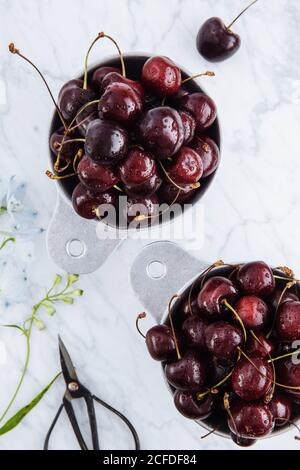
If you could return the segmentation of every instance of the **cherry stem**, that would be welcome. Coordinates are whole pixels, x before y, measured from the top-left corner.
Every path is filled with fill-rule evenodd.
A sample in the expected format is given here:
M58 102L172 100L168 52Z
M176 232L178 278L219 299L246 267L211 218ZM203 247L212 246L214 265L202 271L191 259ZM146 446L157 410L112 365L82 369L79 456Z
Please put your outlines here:
M274 275L274 278L277 279L281 280L290 281L300 282L300 280L298 279L296 279L292 277L286 277L282 276Z
M226 263L223 262L223 260L218 260L201 273L201 277L202 277L200 288L202 289L202 288L207 277L207 275L210 271L216 267L224 266Z
M135 221L141 221L149 219L153 219L162 215L168 211L169 211L172 206L174 205L178 198L180 193L181 193L181 189L179 189L175 197L169 206L165 209L157 214L149 216L142 214L139 215L134 218Z
M185 84L186 83L191 80L193 80L202 76L211 76L209 77L215 76L215 73L211 71L205 71L207 72L197 74L197 75L192 76L185 79L181 81L181 85Z
M293 425L297 430L300 434L300 429L299 427L294 421L285 419L285 418L276 417L275 420L276 421L278 420L287 422L289 425ZM300 440L300 437L299 436L295 436L296 441L297 440Z
M228 31L236 21L251 7L256 3L257 3L258 0L255 0L253 1L243 10L242 11L227 27Z
M85 104L78 112L72 120L67 129L66 130L61 143L61 147L58 153L56 161L54 165L54 169L58 172L59 171L59 167L61 154L62 146L63 146L67 136L72 128L73 125L79 115L86 109L90 106L100 102L99 98L98 100L94 100Z
M77 175L77 172L72 173L67 175L63 175L61 176L53 174L51 171L47 170L45 173L50 179L55 180L60 180L75 176Z
M192 310L191 299L193 290L195 286L195 285L199 279L200 278L202 278L200 289L203 287L204 280L206 279L206 275L214 268L218 266L221 266L225 264L222 260L218 260L220 261L217 261L207 268L194 280L189 291L188 299L188 303L189 309L191 315L193 314Z
M84 153L82 149L79 149L74 158L73 163L73 168L74 172L78 173L77 172L77 161L81 159L83 157L83 153Z
M181 355L179 350L178 341L177 339L175 330L172 317L171 307L174 300L180 298L180 295L175 294L170 300L168 307L168 313L172 331L175 344L176 351L178 359L179 360L181 359Z
M199 400L200 400L205 396L210 393L211 393L226 382L231 376L233 372L234 368L234 366L231 371L220 381L215 385L209 389L202 393L198 392L196 396L198 401ZM240 355L239 356L240 358Z
M43 74L42 73L34 63L20 52L20 50L15 47L14 43L10 43L8 47L9 50L12 54L16 54L32 66L37 72L43 81L53 102L61 121L63 125L65 130L67 129L67 125L56 102L49 86Z
M114 188L120 192L124 193L123 192L123 191L118 185L114 185L113 188Z
M204 439L208 437L220 428L221 425L219 425L215 427L207 433L205 435L201 436L201 440Z
M139 327L139 321L142 319L146 318L146 314L147 313L143 312L139 314L136 319L136 328L139 334L145 339L146 339L146 337L142 332Z
M282 301L284 295L286 291L292 287L294 284L295 286L296 281L291 281L287 283L282 291L278 301L273 319L271 327L269 331L266 336L267 340L269 338L273 331L275 327L276 323L278 309Z
M77 142L81 142L85 143L86 139L82 138L74 138L76 139L72 139L66 140L61 142L60 147L64 147L62 146L69 143Z
M240 435L239 435L236 424L230 409L229 395L226 391L223 398L223 403L225 411L227 412L233 424L235 433L237 438L237 443L239 444Z
M294 351L293 352L287 353L283 355L273 358L270 358L269 363L272 362L272 363L278 360L288 357L295 355L298 355L300 353L300 349Z
M167 178L173 185L179 189L179 190L184 191L187 189L183 187L182 187L175 183L173 179L171 178L160 160L158 160L159 163L163 171ZM198 182L197 182L189 185L186 185L191 189L196 189L200 187L200 183Z
M222 302L225 306L231 310L231 311L235 316L239 322L242 328L244 336L244 340L246 344L247 341L247 333L243 322L241 318L236 311L228 302L225 298Z
M84 64L84 78L83 89L87 90L88 74L88 63L89 55L93 47L99 39L104 38L104 37L108 39L113 42L117 49L120 57L121 64L122 70L122 74L125 79L126 75L126 74L124 61L122 53L117 43L112 37L108 35L103 32L99 32L97 36L92 42L86 54Z
M274 380L271 391L265 396L264 400L266 404L270 402L272 400L275 390L276 372L275 367L273 363L271 363L272 368L273 370ZM272 358L269 352L266 347L262 342L255 334L253 330L250 330L250 332L253 337L265 350L269 358L269 363L272 362Z
M280 266L276 268L278 270L283 272L289 277L294 278L295 276L295 275L292 269L286 266Z
M282 388L294 390L300 390L300 386L290 386L283 384L279 383L273 379L262 373L258 368L253 362L249 356L244 352L242 350L239 346L238 349L241 353L251 364L259 373L262 377L265 377L269 379L273 383L278 386Z

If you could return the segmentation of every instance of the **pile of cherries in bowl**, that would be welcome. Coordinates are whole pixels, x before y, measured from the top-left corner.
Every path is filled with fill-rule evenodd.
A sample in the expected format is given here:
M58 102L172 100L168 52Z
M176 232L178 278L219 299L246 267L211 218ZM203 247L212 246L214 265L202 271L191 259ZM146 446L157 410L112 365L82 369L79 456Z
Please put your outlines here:
M185 417L197 420L210 430L230 436L240 446L250 446L257 440L294 425L300 416L300 294L299 285L288 268L271 269L265 262L258 261L235 266L218 263L207 269L169 308L169 313L165 323L153 327L146 333L146 344L152 358L162 362L165 377L173 394L175 407Z
M87 66L83 77L67 82L60 91L55 115L51 125L50 146L55 173L48 172L48 176L59 180L64 190L72 199L74 209L81 216L88 219L96 219L100 217L97 208L103 204L111 204L117 208L120 195L127 197L126 224L141 214L148 219L158 217L160 204L182 204L202 195L210 182L219 164L220 159L219 144L219 133L216 106L213 100L203 92L193 79L188 77L176 64L166 57L124 56L120 55L101 66L88 71ZM210 71L202 75L214 75ZM133 211L138 206L138 212Z

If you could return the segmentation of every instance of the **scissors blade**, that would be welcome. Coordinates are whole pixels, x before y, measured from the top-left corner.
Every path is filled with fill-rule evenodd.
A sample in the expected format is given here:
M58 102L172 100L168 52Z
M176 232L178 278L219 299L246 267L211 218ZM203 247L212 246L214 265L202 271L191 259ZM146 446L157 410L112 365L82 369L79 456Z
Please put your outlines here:
M67 384L71 382L72 381L78 381L77 375L71 359L69 354L60 336L58 336L59 345L60 359L63 375L65 380Z

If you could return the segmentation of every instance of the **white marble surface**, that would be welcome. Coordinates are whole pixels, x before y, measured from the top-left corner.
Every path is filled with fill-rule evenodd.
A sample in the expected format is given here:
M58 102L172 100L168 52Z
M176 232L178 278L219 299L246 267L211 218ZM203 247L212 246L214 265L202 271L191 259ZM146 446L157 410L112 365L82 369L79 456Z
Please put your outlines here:
M17 175L28 183L27 193L32 205L39 213L39 225L47 228L56 200L56 186L42 174L47 167L47 133L52 105L38 78L26 64L7 53L6 44L12 41L39 64L56 93L64 81L74 76L82 68L83 55L90 40L98 31L104 30L117 38L124 51L147 51L168 56L196 72L209 68L216 71L216 78L203 80L205 87L218 104L223 130L223 159L215 181L205 198L205 243L198 255L207 261L263 259L274 265L287 264L300 273L299 173L300 65L299 53L300 39L300 6L298 0L261 0L234 28L242 37L242 48L232 59L212 67L199 56L195 48L195 36L202 21L215 14L229 22L248 1L238 0L88 0L0 0L0 69L1 91L0 125L1 175ZM121 410L136 424L144 449L223 449L236 448L230 441L214 436L201 441L202 429L175 413L171 399L162 380L159 365L150 360L142 340L137 336L134 325L136 315L141 309L130 288L128 274L132 260L144 242L125 241L97 273L81 277L80 284L85 290L85 296L72 307L60 307L55 317L46 319L47 327L44 332L35 331L32 340L32 359L29 372L15 408L24 404L48 382L58 369L57 332L61 334L71 352L81 378L92 390ZM0 449L41 449L46 431L64 392L61 380L16 430L0 438ZM27 272L32 294L25 303L1 309L1 323L20 321L37 298L39 289L49 284L58 269L47 256L44 234L34 241L34 255ZM22 362L24 341L15 331L0 330L1 339L6 345L7 363L0 365L0 404L3 408L15 385ZM121 427L100 409L103 448L127 449L130 444L129 437ZM256 449L300 449L292 432L257 444ZM77 448L65 416L58 425L53 445L59 449ZM94 61L112 53L111 45L104 43L93 52Z

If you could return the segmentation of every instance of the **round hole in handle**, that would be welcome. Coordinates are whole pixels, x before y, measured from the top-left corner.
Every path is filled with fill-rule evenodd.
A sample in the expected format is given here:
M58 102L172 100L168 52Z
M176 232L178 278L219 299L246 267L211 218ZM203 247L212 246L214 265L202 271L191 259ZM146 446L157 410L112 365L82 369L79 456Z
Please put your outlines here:
M78 239L71 239L73 240L69 240L66 245L66 250L69 256L73 258L79 258L85 255L86 250L86 246L84 242Z
M158 280L162 278L166 275L167 269L167 267L165 263L157 260L152 260L154 261L149 262L146 269L147 270L147 274L150 278L154 280Z

